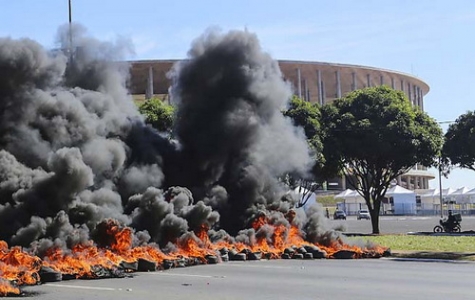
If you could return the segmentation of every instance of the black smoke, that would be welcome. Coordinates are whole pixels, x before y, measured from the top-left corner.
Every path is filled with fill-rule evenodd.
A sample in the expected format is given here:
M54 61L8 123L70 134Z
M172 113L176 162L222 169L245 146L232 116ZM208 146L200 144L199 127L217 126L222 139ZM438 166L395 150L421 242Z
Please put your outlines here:
M298 172L305 173L310 164L307 145L301 131L293 127L289 119L284 118L281 112L286 106L291 94L290 86L284 81L277 62L261 49L257 36L246 31L234 31L224 34L211 30L193 42L192 47L188 54L188 59L176 65L172 73L173 84L172 93L172 100L177 103L178 111L176 125L176 136L181 146L179 183L190 188L195 196L202 198L215 186L222 186L227 192L227 203L218 209L222 215L221 226L233 234L244 227L247 220L259 209L266 209L280 201L285 192L277 181L277 177L288 172Z
M207 228L212 240L227 239L252 240L258 237L271 238L271 226L263 227L260 231L246 230L256 216L267 215L271 224L307 228L312 241L327 236L319 218L298 211L290 220L288 216L297 201L277 179L288 172L305 174L311 163L302 129L294 127L282 114L291 95L291 88L283 79L277 63L262 50L255 35L245 31L232 31L228 33L209 31L194 41L187 59L177 64L170 75L173 81L171 96L177 107L176 126L172 140L145 124L127 88L129 66L124 59L131 47L123 40L104 43L89 37L83 28L75 25L70 33L67 26L60 29L58 35L59 50L49 51L30 39L0 38L0 238L13 245L31 246L40 255L52 246L66 248L94 239L101 245L101 234L97 234L96 226L110 219L133 228L135 245L151 242L164 246L179 242ZM323 216L319 209L311 212Z
M160 187L163 179L159 158L156 154L153 163L144 164L133 160L129 137L136 127L143 126L143 120L127 90L128 64L124 62L123 57L130 47L121 40L110 43L100 42L88 36L83 28L74 25L72 32L74 47L70 47L68 27L60 28L58 35L59 50L48 51L31 39L0 38L0 162L0 238L12 243L26 246L33 241L43 238L54 239L64 237L73 230L82 231L85 236L98 223L109 218L115 219L124 224L131 224L132 218L125 214L123 208L128 199L122 196L145 192L149 186Z

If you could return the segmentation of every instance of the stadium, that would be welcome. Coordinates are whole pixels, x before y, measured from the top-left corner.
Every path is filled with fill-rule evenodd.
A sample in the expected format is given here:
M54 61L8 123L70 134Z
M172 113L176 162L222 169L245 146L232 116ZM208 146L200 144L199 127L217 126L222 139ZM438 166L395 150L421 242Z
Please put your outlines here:
M325 104L343 96L350 91L362 88L382 85L386 85L404 92L413 105L424 109L424 97L429 91L429 85L420 79L409 74L395 71L365 66L320 62L296 61L278 60L284 79L292 84L294 94L307 101L314 103ZM135 99L143 99L153 97L159 97L164 100L168 100L168 91L171 83L167 75L171 68L179 60L142 60L131 62L131 75L129 85L131 91ZM429 180L436 178L426 167L417 165L397 180L398 185L411 190L429 190ZM346 182L342 178L330 183L329 188L339 190L347 189Z

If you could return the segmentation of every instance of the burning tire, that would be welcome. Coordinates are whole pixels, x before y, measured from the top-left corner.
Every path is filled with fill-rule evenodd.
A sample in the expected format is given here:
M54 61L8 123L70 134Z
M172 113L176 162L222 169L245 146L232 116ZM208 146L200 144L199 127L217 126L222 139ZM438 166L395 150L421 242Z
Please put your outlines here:
M247 257L248 256L244 253L236 253L236 254L229 257L229 260L234 261L246 261Z
M228 262L229 260L229 256L226 252L226 254L221 254L221 260L224 262Z
M185 259L186 258L180 258L175 261L175 267L177 268L186 267L187 265L191 265L191 262L190 261Z
M284 249L284 253L291 255L291 253L292 255L295 251L296 250L290 247Z
M356 252L349 250L339 250L333 254L333 257L336 259L351 259L355 258Z
M249 261L250 260L260 260L262 257L262 253L260 252L250 252L247 257Z
M64 273L66 274L62 274L62 281L74 280L78 278L77 277L76 274L68 274Z
M305 251L306 249L307 253L311 253L315 259L322 259L327 257L327 253L316 246L312 245L309 245L305 246Z
M138 271L141 272L157 271L157 267L156 263L151 261L140 258L138 261ZM164 269L165 267L165 259L164 261Z
M304 253L304 259L313 259L314 257L312 253Z
M385 250L384 251L382 255L384 257L389 257L393 254L391 254L391 250L392 249L388 248Z
M162 261L161 267L165 270L171 269L175 265L173 261L167 259ZM153 266L147 263L144 263L143 266L144 270L141 270L141 265L139 260L139 270L137 271L142 271L146 272L151 271L156 271L154 270L153 270ZM150 270L147 270L147 267L150 267ZM147 260L146 262L148 262Z
M217 264L219 261L217 256L212 255L208 255L204 258L206 258L207 264Z
M51 282L57 282L62 280L62 275L61 273L54 270L52 268L46 267L43 266L39 271L40 279L42 283Z
M128 272L132 272L137 271L138 267L138 262L126 262L124 261L120 263L120 268L125 271Z

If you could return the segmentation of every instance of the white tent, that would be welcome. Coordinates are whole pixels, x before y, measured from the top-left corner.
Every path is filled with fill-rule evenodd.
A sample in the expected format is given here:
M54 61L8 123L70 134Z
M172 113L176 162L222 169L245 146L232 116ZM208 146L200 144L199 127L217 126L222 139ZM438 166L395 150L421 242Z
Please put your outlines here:
M305 203L302 207L306 210L311 206L317 202L317 196L316 194L301 186L297 186L293 191L294 193L298 195L299 203Z
M392 198L393 210L394 214L416 214L416 193L413 191L404 188L398 185L396 185L388 189L386 193L386 197Z
M439 191L438 189L431 189L429 190L425 193L420 195L421 199L426 198L431 198L438 197Z
M472 189L468 191L464 194L465 198L465 199L467 202L465 203L475 203L475 188L473 189Z
M335 198L339 199L343 199L343 202L339 204L338 208L341 209L345 210L348 214L355 214L359 209L366 208L366 204L364 198L355 190L348 189L336 195Z
M421 195L421 204L425 204L440 205L440 193L439 189L434 189L427 193ZM447 188L442 190L442 195L443 199L445 199L455 192L455 190L451 188Z
M457 190L449 195L447 200L450 201L454 201L454 202L459 204L462 203L468 203L469 195L466 194L471 190L465 187L463 187L458 189Z
M447 188L442 190L442 195L444 199L448 198L451 195L456 191L452 188Z
M335 199L344 199L353 192L354 192L354 191L350 189L347 189L334 196Z
M438 190L434 189L432 189L427 192L421 195L420 194L421 204L421 208L424 210L432 210L436 207L434 206L440 205L440 199Z
M365 203L365 201L363 197L355 190L349 190L352 192L347 193L343 198L345 203Z

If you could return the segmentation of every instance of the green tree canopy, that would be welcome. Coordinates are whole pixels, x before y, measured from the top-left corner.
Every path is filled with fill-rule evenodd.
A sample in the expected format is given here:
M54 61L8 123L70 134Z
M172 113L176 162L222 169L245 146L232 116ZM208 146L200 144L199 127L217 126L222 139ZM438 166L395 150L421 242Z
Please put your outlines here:
M475 112L469 110L468 112L458 117L454 123L450 125L445 135L445 142L443 148L443 157L449 161L453 165L469 169L475 171Z
M322 120L326 133L324 141L324 155L327 160L327 164L333 164L343 171L350 185L362 195L370 211L372 222L373 233L379 233L379 214L382 200L391 182L417 164L431 166L437 163L436 158L440 151L443 141L441 128L435 121L417 107L413 107L403 92L397 91L388 87L382 86L353 91L346 96L322 107Z
M161 132L166 132L170 133L172 130L174 119L174 107L168 104L157 98L153 98L146 101L139 105L139 112L145 116L145 120L147 124L149 124L156 129Z
M292 119L294 125L303 128L314 159L314 164L309 174L299 175L301 176L289 175L288 184L293 188L297 186L303 187L308 192L306 193L302 191L303 195L299 205L304 205L313 191L322 186L325 181L330 178L336 176L338 170L332 170L326 167L325 160L323 153L323 145L322 141L323 133L320 123L321 116L320 107L318 104L305 101L294 95L287 110L283 112L284 115Z
M301 99L296 96L294 96L291 101L288 109L284 111L284 115L291 118L295 126L302 127L309 142L309 146L316 152L321 152L323 146L321 140L321 132L320 119L321 117L320 108L318 104L307 102Z

